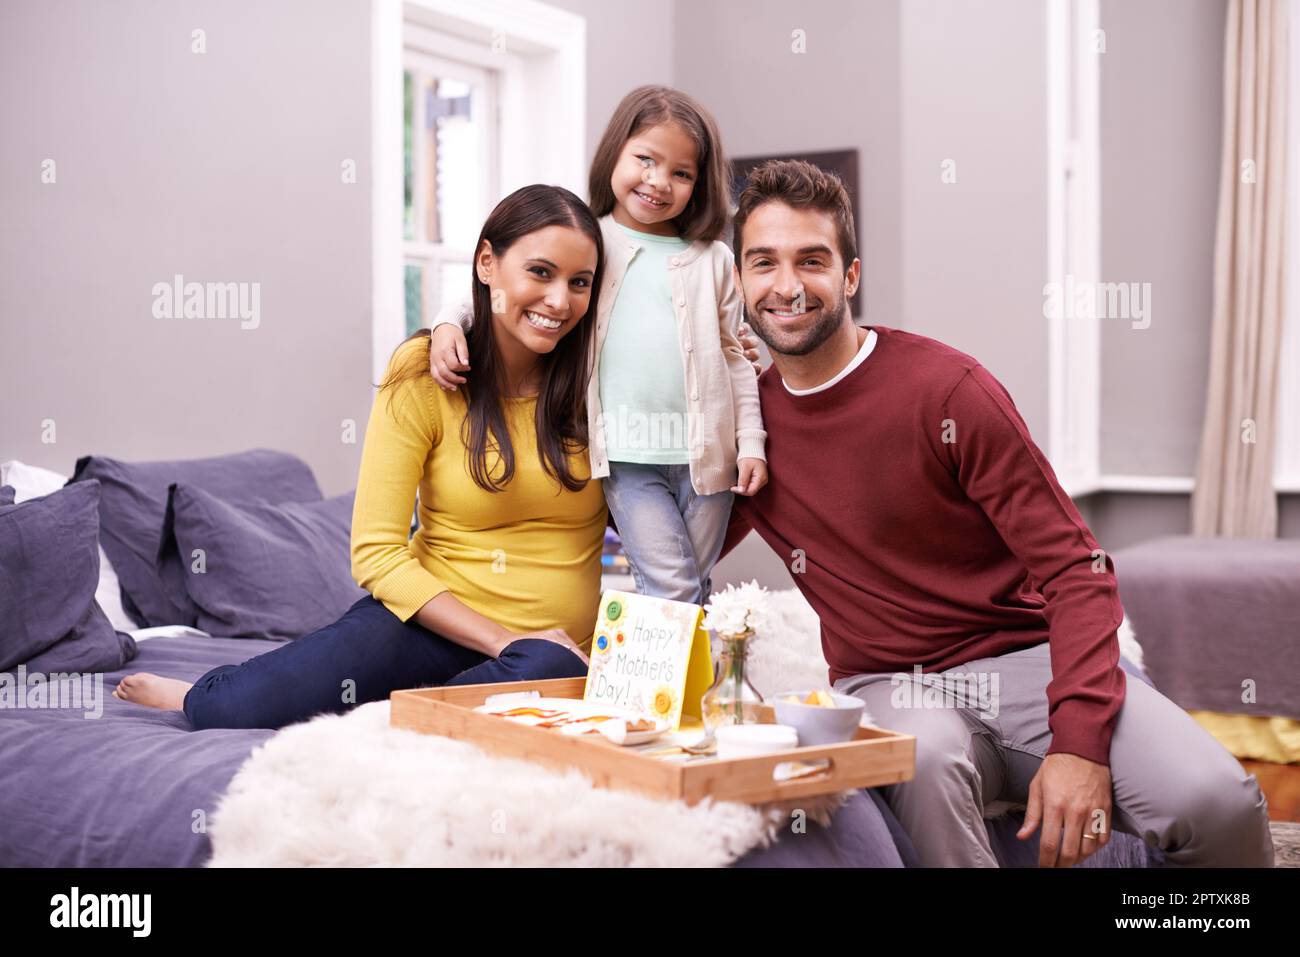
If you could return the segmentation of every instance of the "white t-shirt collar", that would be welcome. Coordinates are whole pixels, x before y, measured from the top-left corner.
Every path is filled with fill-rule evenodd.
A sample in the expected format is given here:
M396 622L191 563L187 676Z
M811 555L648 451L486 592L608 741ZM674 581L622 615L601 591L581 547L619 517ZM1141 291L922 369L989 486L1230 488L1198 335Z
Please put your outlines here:
M866 338L853 359L831 379L825 382L807 389L794 389L788 386L782 378L782 384L791 395L802 396L819 392L829 388L839 382L865 361L874 348L878 337L876 331L873 329L868 331Z

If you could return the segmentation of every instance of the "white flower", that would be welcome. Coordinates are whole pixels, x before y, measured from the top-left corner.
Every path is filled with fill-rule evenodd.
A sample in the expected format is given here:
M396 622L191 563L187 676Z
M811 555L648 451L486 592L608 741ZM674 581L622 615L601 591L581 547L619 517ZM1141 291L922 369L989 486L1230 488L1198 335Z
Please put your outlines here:
M759 632L767 626L770 618L769 591L758 585L756 579L738 586L728 584L725 591L714 593L705 608L706 616L702 626L724 636L740 635L747 631Z

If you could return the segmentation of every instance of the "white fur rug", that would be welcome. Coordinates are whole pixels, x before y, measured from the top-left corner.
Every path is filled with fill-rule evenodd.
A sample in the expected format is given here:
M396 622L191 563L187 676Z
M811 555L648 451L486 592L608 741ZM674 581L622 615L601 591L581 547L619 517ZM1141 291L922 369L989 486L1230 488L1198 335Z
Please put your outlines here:
M770 840L789 819L789 807L706 802L693 806L594 787L576 771L562 774L525 761L493 757L464 742L389 727L389 702L374 702L342 715L325 715L288 727L254 750L231 782L210 823L214 867L271 866L723 866ZM775 622L751 649L752 681L764 695L795 688L827 685L816 615L796 589L774 593ZM826 820L848 793L797 802L816 820Z
M287 728L255 751L232 782L211 823L212 866L598 866L721 866L763 841L778 822L747 806L729 803L695 806L595 788L577 772L555 773L528 762L492 757L464 742L389 727L389 703L375 701L342 716L325 716Z
M214 854L209 866L722 866L770 840L790 818L786 807L704 802L695 806L596 788L577 772L560 774L529 762L493 757L464 742L389 727L389 702L374 702L342 715L325 715L286 728L253 751L230 784L209 825ZM751 654L753 680L763 693L827 684L816 616L797 590L774 594L775 623L754 645ZM800 801L814 819L825 820L844 795L833 795L820 802Z

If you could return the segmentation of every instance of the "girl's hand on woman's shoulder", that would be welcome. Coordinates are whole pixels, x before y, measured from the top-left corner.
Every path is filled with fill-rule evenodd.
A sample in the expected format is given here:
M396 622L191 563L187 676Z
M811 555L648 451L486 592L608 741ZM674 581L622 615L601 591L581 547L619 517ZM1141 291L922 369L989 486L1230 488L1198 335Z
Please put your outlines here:
M768 483L768 471L766 461L756 458L739 458L738 463L739 474L737 485L731 489L734 493L749 496L754 495Z
M441 323L431 330L430 353L430 369L432 377L441 388L448 391L456 391L458 386L466 383L467 379L456 372L469 370L467 341L464 333L460 327L452 323Z

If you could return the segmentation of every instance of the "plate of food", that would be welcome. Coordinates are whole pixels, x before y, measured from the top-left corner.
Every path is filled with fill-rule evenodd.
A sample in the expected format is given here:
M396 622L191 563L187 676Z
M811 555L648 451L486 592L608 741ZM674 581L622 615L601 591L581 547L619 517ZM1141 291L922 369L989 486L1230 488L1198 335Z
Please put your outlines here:
M630 746L646 743L665 733L671 725L666 720L645 718L627 710L577 699L546 698L535 692L525 692L489 696L485 703L474 709L479 712L496 715L507 719L572 735L597 734L616 744Z

